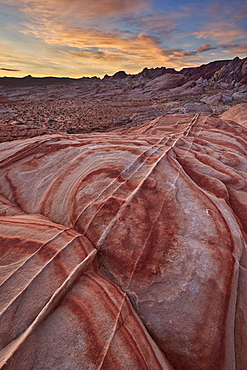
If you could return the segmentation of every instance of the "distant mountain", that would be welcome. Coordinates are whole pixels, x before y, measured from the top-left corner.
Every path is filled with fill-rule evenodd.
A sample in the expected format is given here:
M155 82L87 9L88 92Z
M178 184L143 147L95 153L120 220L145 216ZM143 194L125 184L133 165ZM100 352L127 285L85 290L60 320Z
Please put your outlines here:
M70 83L75 81L76 79L69 78L65 77L61 78L53 77L45 77L41 78L37 77L33 77L29 75L22 78L8 77L0 77L0 86L9 87L22 87L37 86L46 85L65 84Z
M214 61L202 66L193 68L185 68L180 71L188 80L196 80L199 78L201 78L217 82L224 82L228 83L239 82L245 84L247 83L247 58L240 59L239 57L236 57L232 60Z
M215 82L225 82L227 83L238 82L246 84L247 82L247 58L239 59L241 58L237 57L232 60L213 61L207 64L202 65L198 67L184 68L178 72L173 68L160 67L148 69L149 68L144 68L140 73L133 75L127 75L124 71L120 71L116 73L112 76L105 76L105 78L114 80L121 79L126 79L127 77L135 79L139 78L152 79L159 77L165 74L183 74L187 81L197 80L201 78Z
M243 84L247 84L247 57L242 59L237 57L232 60L215 61L196 67L184 68L178 72L173 68L160 67L154 68L150 68L145 67L142 71L137 74L128 74L124 71L119 71L111 76L105 75L103 81L107 80L144 79L153 79L161 76L165 74L180 74L184 75L187 81L197 80L201 78L215 82L219 82L234 83L239 82ZM7 87L17 87L40 86L45 85L68 84L84 80L102 80L94 76L93 78L83 77L78 79L68 78L47 77L41 78L33 77L30 75L23 78L5 77L0 78L0 86Z

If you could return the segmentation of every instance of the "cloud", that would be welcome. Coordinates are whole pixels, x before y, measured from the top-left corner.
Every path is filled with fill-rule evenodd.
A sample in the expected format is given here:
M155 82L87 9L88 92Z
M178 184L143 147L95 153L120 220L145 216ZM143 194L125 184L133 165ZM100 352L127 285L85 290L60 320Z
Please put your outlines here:
M221 45L221 47L228 50L241 51L247 51L247 45L233 44L223 44L225 45Z
M111 74L115 71L124 69L129 73L136 73L145 66L149 67L162 66L178 68L187 65L203 63L212 57L211 51L224 45L227 49L239 54L245 51L242 38L246 36L244 31L240 28L241 22L237 24L233 21L233 16L239 17L240 7L232 12L233 5L225 4L222 9L222 0L215 1L213 6L209 7L204 4L190 4L185 7L178 7L178 11L169 13L164 10L154 8L158 2L151 0L53 0L46 1L36 0L0 0L6 14L10 12L13 16L1 18L5 25L1 31L4 40L13 41L11 45L5 45L5 49L1 49L0 64L11 70L21 71L26 74L38 75L51 74L78 77L82 75L96 75L101 76L106 73ZM206 39L198 44L198 39ZM220 50L224 54L228 51Z
M243 19L247 17L247 5L245 4L241 6L240 7L235 7L235 9L237 8L238 10L238 12L234 14L233 14L232 18L238 21Z
M144 65L148 67L161 66L175 67L173 55L174 50L164 46L164 39L173 32L176 25L176 20L166 14L153 14L141 13L150 6L148 0L126 0L122 1L110 0L93 1L77 0L51 0L47 3L36 0L16 0L25 16L19 31L24 40L28 40L29 46L32 41L36 48L30 48L29 53L26 49L20 60L29 64L32 69L25 74L43 74L45 69L60 75L62 70L72 76L112 73L112 70L125 69L130 73L135 73L142 69ZM21 47L16 42L16 52L21 53ZM126 27L127 21L132 27ZM13 47L12 57L15 53ZM173 13L174 17L179 15Z
M135 17L132 21L136 22L141 25L142 28L146 30L158 32L160 35L163 34L170 34L177 30L176 29L176 28L179 22L179 19L189 17L189 14L187 12L183 11L184 12L175 12L156 14L157 13L143 15Z
M39 0L17 0L19 4L23 3L23 11L27 20L25 23L25 28L19 31L27 37L34 37L38 38L52 48L66 53L67 57L76 58L95 59L100 60L105 64L116 60L136 64L140 64L140 68L144 67L140 63L146 63L147 58L152 64L163 65L170 60L159 38L160 35L165 36L173 32L176 23L174 19L168 17L167 14L144 14L143 12L148 10L150 5L149 0L103 0L99 1L93 0L51 0L47 3ZM131 27L126 27L127 22L131 23Z
M40 0L8 0L7 2L12 5L19 5L20 10L35 21L42 21L60 18L61 19L78 18L82 19L91 18L102 18L123 15L127 13L133 14L134 13L150 9L149 0L72 0L49 0L49 2L45 2Z
M208 52L207 51L218 49L215 47L213 47L209 44L204 44L200 46L197 50L198 53Z
M100 58L106 61L109 57L109 60L117 59L128 60L133 59L133 61L140 62L145 59L149 59L158 64L164 64L168 59L167 54L162 46L161 42L158 37L143 33L135 34L134 32L130 32L125 33L120 30L105 31L101 29L95 28L69 27L64 24L54 24L51 28L49 24L39 26L30 24L27 29L24 31L25 35L34 36L39 38L52 47L64 50L66 49L67 54L72 53L70 54L83 57Z
M174 51L172 55L173 58L179 58L179 59L193 56L197 55L197 51L187 51L189 52L184 51L176 50L178 51Z
M213 23L208 23L205 27L205 28L200 31L194 32L193 35L197 37L199 39L208 39L213 40L218 43L236 41L234 40L242 39L246 37L246 32L241 29L236 25L232 22L220 21L221 22Z
M17 69L5 68L0 68L0 70L5 71L15 72L19 72L21 71Z

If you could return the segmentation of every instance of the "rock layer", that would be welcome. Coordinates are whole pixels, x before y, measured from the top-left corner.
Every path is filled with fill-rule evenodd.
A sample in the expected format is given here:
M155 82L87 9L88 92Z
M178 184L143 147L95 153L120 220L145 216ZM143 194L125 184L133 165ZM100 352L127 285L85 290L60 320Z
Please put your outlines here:
M39 128L33 125L12 125L8 126L0 124L0 143L4 142L9 141L27 138L34 137L40 135L50 134L55 132L54 130L50 130L45 128Z
M18 363L22 368L125 369L225 370L246 368L247 315L246 294L247 170L246 149L247 129L233 122L197 114L183 114L160 117L139 127L112 132L82 135L50 135L1 144L0 181L1 195L0 199L1 265L1 320L5 329L2 343L1 360L5 369L15 369Z
M241 125L247 128L247 103L241 103L232 107L221 115L220 117L223 119L227 120L231 120L236 122Z

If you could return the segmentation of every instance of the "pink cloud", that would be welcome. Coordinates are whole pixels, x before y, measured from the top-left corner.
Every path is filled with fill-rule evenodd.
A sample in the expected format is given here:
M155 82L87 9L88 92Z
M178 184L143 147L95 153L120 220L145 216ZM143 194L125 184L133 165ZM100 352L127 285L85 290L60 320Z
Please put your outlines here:
M246 32L241 29L236 25L232 22L220 21L221 22L210 23L205 26L205 28L199 31L193 33L193 35L197 37L199 39L208 39L216 41L218 43L227 42L231 42L236 40L241 39L246 37Z
M179 58L179 59L188 57L195 56L197 53L197 51L188 51L190 52L182 51L174 51L172 55L173 58Z
M197 52L201 53L216 49L217 48L213 47L209 44L204 44L200 46L197 50Z
M222 47L222 48L230 50L239 51L247 51L247 45L233 44L225 44L220 46Z

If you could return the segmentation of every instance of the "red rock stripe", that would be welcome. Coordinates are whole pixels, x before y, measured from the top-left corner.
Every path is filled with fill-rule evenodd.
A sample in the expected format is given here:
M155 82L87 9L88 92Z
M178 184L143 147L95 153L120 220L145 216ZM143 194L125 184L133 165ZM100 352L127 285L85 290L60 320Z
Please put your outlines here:
M11 358L21 345L37 327L49 314L54 308L74 283L77 278L84 272L93 261L98 251L94 250L78 265L77 265L60 287L57 289L49 300L32 323L19 337L15 339L3 349L0 353L0 368L4 366L9 359Z
M87 207L82 210L74 225L76 226L82 216L83 216L83 220L85 232L86 233L91 224L103 207L104 207L111 197L114 197L117 192L124 188L128 188L128 183L134 176L138 177L142 180L142 171L145 177L146 172L149 172L149 168L153 165L147 162L160 150L164 147L166 150L166 144L169 138L166 137L166 136L161 138L157 144L152 147L147 149L146 151L142 153L131 163L127 169L123 172L115 179L112 182L107 188L103 189L99 195L94 201L103 200L105 195L108 197L100 204L99 202L98 208L96 212L92 212L91 209L93 205L89 204ZM85 225L85 212L88 212L89 214L93 214L93 217L87 221L87 225ZM125 197L128 198L129 194L129 189L126 189L121 192L125 193ZM118 183L115 182L120 178L126 180L123 182L121 181ZM135 188L139 186L139 182L135 184ZM140 160L143 156L145 160ZM132 187L130 191L135 191ZM111 192L108 191L111 186ZM165 143L162 142L166 139Z
M108 282L106 286L102 277L86 272L87 277L90 278L107 297L105 297L105 303L114 316L114 326L108 339L104 347L98 357L100 361L97 366L97 369L101 369L105 368L104 364L112 346L114 349L114 344L113 344L115 337L119 337L119 326L123 332L121 336L121 348L128 348L128 352L135 354L135 362L138 358L138 364L139 368L146 368L150 356L150 361L152 364L152 368L157 369L168 369L168 362L156 349L156 352L152 346L152 340L149 336L141 323L127 297L123 291L116 302L116 293L112 295L111 289L116 290L116 288L112 282ZM132 327L126 325L125 321L128 317L132 318L132 323L135 327L134 332ZM117 366L117 362L121 363L121 358L116 358L115 366ZM96 291L92 286L91 290ZM134 335L137 331L138 336ZM132 334L128 328L131 328ZM114 301L111 297L114 296ZM140 340L141 346L138 343Z
M16 295L16 292L12 292L13 298L10 298L10 294L7 294L5 296L11 299L5 302L5 305L2 301L1 306L1 310L0 315L3 315L6 310L12 305L14 301L16 301L35 280L45 269L49 268L51 264L66 248L70 248L71 243L81 235L76 236L69 242L65 245L61 244L62 245L61 249L53 252L54 254L49 257L45 264L37 268L37 270L34 275L30 276L30 278ZM26 264L32 259L35 255L37 257L43 253L43 249L48 247L54 240L60 238L63 233L62 231L59 235L55 236L52 240L48 242L43 245L24 262L15 273L10 276L1 286L1 295L4 296L4 288L6 290L6 294L9 290L7 283L11 280L15 279L15 275L18 278L20 271L24 269L26 265L29 270L30 266ZM10 284L13 284L12 280ZM59 243L56 244L59 245Z
M138 190L142 187L143 183L147 180L153 171L157 166L159 162L163 159L170 150L170 149L174 147L176 143L179 139L179 137L174 139L174 140L158 158L155 162L150 168L146 175L142 178L140 183L139 184L129 196L125 199L125 203L122 206L117 214L113 217L111 221L105 229L105 230L101 236L96 245L100 248L101 245L103 245L105 239L110 231L121 216L124 210L136 194Z

